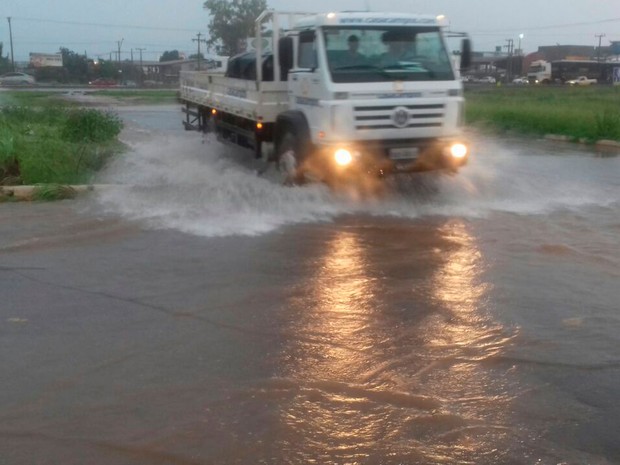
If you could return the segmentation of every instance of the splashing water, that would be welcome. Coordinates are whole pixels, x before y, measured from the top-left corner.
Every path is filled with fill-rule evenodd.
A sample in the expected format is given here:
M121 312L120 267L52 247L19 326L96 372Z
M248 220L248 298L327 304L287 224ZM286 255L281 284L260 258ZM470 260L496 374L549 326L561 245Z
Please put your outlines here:
M132 151L114 162L102 176L101 181L121 185L99 194L99 200L106 211L131 219L145 222L151 227L177 230L202 236L253 235L265 233L285 225L328 221L345 214L387 215L408 218L431 216L481 217L496 211L523 214L541 214L560 209L579 208L588 205L609 205L619 201L618 178L613 173L618 171L618 158L595 158L572 152L550 157L550 148L541 144L508 148L495 141L479 137L475 141L474 154L469 165L453 176L432 174L410 175L387 181L387 190L381 196L359 200L343 193L330 192L326 186L318 184L292 188L279 185L268 177L258 175L250 152L224 145L195 133L156 132L144 131L142 136L130 143ZM596 177L584 175L589 171L596 171Z

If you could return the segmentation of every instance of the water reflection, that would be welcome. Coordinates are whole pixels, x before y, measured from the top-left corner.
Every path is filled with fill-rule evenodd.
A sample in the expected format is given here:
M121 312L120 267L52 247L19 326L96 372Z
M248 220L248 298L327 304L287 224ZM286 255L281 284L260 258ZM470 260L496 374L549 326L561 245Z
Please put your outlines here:
M485 311L489 288L482 278L484 263L481 253L467 225L459 220L434 227L396 227L388 233L385 229L345 230L336 232L325 247L323 255L312 262L313 275L297 292L290 304L297 318L291 329L297 342L286 350L283 376L272 384L282 398L280 419L289 438L296 438L290 454L324 463L415 463L479 457L483 448L508 436L504 411L511 400L492 361L510 340L502 327L492 322Z

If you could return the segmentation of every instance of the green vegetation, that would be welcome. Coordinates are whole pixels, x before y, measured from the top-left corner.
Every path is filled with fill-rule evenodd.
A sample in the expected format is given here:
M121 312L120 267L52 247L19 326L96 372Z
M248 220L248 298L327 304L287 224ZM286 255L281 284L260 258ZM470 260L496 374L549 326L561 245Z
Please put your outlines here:
M544 86L531 87L500 87L473 89L466 89L466 121L468 125L479 126L502 131L511 131L523 134L543 135L550 134L566 136L573 140L585 140L591 142L603 139L620 140L620 87L594 86L583 88Z
M77 192L70 186L58 184L41 184L36 186L33 192L32 199L40 201L50 201L76 198Z
M122 128L122 121L115 115L97 110L54 106L33 107L19 106L5 106L0 109L0 185L37 184L78 184L90 182L94 174L115 154L121 151L122 146L116 139Z
M242 2L232 2L228 0L206 0L203 4L204 8L208 10L211 20L208 26L210 37L207 42L207 47L214 47L218 55L224 55L231 56L239 52L239 45L241 41L248 37L254 36L255 20L263 11L267 9L267 0L246 0Z
M88 184L109 159L125 149L117 138L123 126L121 120L114 114L91 108L81 108L79 100L67 100L64 92L50 91L6 91L0 97L0 201L11 201L15 198L2 193L1 185L37 185L32 198L39 200L52 200L73 197L76 192L66 184ZM140 89L103 89L90 92L91 94L114 99L120 104L173 104L177 102L176 90Z

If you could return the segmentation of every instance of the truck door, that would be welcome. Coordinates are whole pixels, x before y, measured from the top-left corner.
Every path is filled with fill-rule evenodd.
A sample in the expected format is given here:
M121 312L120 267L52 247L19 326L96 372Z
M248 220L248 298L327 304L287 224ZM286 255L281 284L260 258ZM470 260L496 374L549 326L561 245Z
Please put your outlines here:
M318 46L317 42L316 31L301 31L298 39L297 62L296 66L289 76L289 94L290 108L298 110L304 113L310 126L310 131L313 141L320 130L320 102L323 89L319 65Z

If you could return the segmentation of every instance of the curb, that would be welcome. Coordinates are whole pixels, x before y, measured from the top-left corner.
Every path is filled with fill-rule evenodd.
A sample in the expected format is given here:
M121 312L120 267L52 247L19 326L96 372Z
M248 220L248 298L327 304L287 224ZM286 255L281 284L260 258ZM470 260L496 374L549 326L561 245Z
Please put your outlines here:
M12 198L16 200L29 201L33 200L38 189L41 189L49 185L21 185L19 186L0 186L0 197L5 197ZM64 190L66 195L62 198L70 198L82 194L111 187L111 185L102 184L90 185L60 185L54 184L50 186L56 187L60 190Z
M564 135L548 134L544 136L545 140L560 142L579 143L587 145L591 145L598 149L615 149L620 150L620 141L602 139L596 141L591 144L583 140L574 141L572 137Z
M599 147L610 148L615 148L620 150L620 143L619 141L611 140L600 140L594 143L595 146L601 148Z

